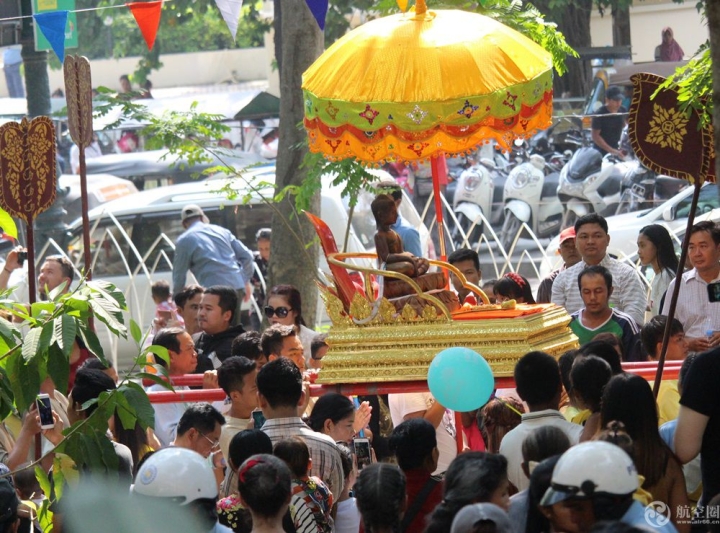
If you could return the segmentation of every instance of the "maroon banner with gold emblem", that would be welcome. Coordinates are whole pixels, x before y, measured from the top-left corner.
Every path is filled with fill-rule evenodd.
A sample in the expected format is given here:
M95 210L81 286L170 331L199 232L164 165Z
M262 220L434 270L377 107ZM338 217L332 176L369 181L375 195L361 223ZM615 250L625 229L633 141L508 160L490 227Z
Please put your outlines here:
M632 102L629 114L629 138L636 155L642 164L657 173L687 180L691 182L709 180L714 181L714 152L712 128L700 128L700 116L696 110L690 109L689 113L680 109L677 91L670 89L657 90L666 78L647 73L640 73L631 77L634 87Z
M50 207L55 200L56 190L56 150L55 131L52 121L46 117L38 117L30 121L23 119L20 123L10 122L0 126L0 204L6 211L30 224L35 217Z

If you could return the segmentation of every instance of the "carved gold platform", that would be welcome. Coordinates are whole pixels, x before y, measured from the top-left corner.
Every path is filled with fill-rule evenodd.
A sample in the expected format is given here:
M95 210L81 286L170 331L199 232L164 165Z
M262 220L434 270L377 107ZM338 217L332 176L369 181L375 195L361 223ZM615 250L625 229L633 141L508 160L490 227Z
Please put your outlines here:
M329 351L323 359L323 368L318 377L318 383L357 383L425 380L430 363L436 354L446 348L454 346L468 347L478 352L487 360L497 377L512 376L515 364L522 355L534 350L544 351L557 357L566 351L578 347L577 338L568 327L571 318L562 307L552 306L539 313L513 318L493 318L477 320L454 320L436 316L429 305L427 316L418 316L408 305L402 314L397 315L392 304L381 301L379 315L367 325L358 326L342 311L342 304L338 298L326 291L323 295L333 324L328 337ZM360 316L370 313L371 303L357 295L351 309Z
M444 262L431 260L430 265L457 277L465 288L474 294L481 305L471 314L453 313L441 300L437 291L423 292L415 280L399 273L354 264L347 259L378 259L373 253L339 253L330 228L320 218L305 212L317 232L331 271L329 285L319 284L332 325L327 341L329 349L323 360L317 382L323 384L346 383L364 383L426 380L429 366L435 355L444 349L455 346L468 347L478 352L488 361L496 377L512 376L516 361L530 351L541 350L557 357L566 351L578 347L577 338L568 327L570 317L563 308L551 305L521 307L517 312L505 310L484 311L490 308L487 296L480 288L468 282L463 274L454 266ZM416 292L410 297L389 299L382 297L384 279L400 279ZM363 276L362 283L350 278L350 271L357 271Z

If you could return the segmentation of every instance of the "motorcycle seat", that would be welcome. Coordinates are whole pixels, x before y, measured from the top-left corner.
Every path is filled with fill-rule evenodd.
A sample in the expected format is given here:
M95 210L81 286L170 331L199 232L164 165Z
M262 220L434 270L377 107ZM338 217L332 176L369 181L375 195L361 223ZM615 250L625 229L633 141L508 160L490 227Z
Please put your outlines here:
M556 195L559 184L559 172L553 172L545 177L542 188L541 197L547 197Z

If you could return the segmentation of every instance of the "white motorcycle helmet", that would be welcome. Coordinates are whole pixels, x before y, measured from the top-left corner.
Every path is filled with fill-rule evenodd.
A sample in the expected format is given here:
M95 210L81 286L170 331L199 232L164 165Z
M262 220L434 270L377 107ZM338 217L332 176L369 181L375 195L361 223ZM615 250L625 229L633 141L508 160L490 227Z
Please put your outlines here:
M170 498L178 500L182 506L200 499L216 499L218 495L218 488L212 468L206 459L194 451L177 447L169 447L158 451L145 461L137 473L134 484L131 489L133 494L162 498Z
M633 494L639 486L637 470L631 457L617 445L602 440L582 443L572 447L561 456L554 469L550 486L540 502L540 506L549 506L571 498L591 498L597 495L608 495L621 496Z

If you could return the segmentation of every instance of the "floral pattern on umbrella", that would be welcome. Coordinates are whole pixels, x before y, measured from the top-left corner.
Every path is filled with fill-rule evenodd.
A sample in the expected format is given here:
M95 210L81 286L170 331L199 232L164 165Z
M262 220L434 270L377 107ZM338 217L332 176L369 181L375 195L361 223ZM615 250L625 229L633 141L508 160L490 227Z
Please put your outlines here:
M417 12L394 15L371 21L349 33L330 47L303 75L305 115L304 125L308 132L310 149L333 160L352 158L377 165L389 160L402 161L426 159L439 155L467 153L482 143L494 140L503 148L508 148L515 137L526 137L550 125L552 114L552 57L530 39L494 20L478 14L455 10L425 11L424 2L417 2Z

